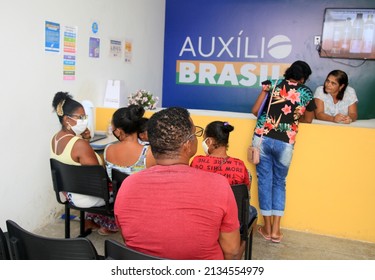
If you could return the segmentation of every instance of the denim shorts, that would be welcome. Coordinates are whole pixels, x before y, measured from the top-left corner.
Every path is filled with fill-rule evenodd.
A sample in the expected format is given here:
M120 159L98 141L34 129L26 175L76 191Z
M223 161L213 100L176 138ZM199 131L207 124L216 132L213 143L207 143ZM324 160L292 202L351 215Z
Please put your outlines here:
M278 140L263 136L261 143L260 142L261 138L254 135L252 145L255 146L260 147L260 161L256 168L258 180L258 191L260 212L264 216L284 216L286 194L286 179L292 158L294 147L294 145Z

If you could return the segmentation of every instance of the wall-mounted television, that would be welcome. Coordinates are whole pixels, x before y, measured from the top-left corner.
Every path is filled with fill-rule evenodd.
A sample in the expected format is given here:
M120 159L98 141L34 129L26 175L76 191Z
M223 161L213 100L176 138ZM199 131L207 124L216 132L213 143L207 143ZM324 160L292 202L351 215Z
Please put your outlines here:
M325 8L320 54L321 57L356 59L375 59L375 21L374 17L375 13L375 9L370 9L366 8L362 9L358 8Z

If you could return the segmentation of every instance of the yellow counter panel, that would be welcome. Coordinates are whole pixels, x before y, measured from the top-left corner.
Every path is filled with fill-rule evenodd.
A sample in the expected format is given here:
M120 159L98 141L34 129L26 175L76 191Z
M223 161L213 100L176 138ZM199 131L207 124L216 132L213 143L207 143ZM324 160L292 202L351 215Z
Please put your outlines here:
M371 121L369 127L362 127L342 125L336 125L324 122L315 121L311 124L300 124L293 158L287 180L287 190L285 215L282 219L282 227L294 230L364 241L375 242L375 130ZM230 144L228 152L231 156L240 158L246 162L246 150L251 140L255 123L255 119L252 115L213 111L189 110L195 124L204 127L210 122L216 120L226 121L235 127L230 137ZM115 109L111 108L96 108L96 130L105 131ZM251 188L251 203L259 210L258 203L257 180L254 166L247 164L249 170L253 177ZM204 154L200 142L204 139L198 139L198 154ZM150 117L153 112L147 111L145 116ZM365 126L370 122L364 121ZM258 223L263 223L260 218Z

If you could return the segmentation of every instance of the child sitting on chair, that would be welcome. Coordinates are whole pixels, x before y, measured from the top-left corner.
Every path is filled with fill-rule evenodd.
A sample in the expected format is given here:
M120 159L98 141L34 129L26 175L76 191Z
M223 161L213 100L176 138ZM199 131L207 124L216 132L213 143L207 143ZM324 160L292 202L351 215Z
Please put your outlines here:
M204 132L204 138L202 146L206 156L200 155L194 157L190 165L193 167L207 171L220 174L224 176L228 179L230 185L241 184L246 184L250 191L251 181L251 176L242 160L240 159L228 156L227 152L230 132L234 130L234 127L227 122L215 121L207 125ZM250 221L257 216L257 212L256 207L250 206Z

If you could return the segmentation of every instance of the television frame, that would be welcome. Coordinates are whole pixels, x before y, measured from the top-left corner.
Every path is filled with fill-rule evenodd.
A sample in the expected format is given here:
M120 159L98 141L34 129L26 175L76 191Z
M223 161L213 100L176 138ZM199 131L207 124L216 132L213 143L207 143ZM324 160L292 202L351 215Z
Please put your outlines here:
M319 53L321 58L361 59L362 60L375 60L375 8L325 8L323 22L320 48ZM368 24L367 26L365 35L364 37L365 23L370 17L370 14L374 23L372 31ZM356 20L356 18L361 16L358 14L362 14L362 20ZM359 34L360 37L356 38L355 34ZM358 28L352 28L355 24ZM357 30L361 31L355 33Z

